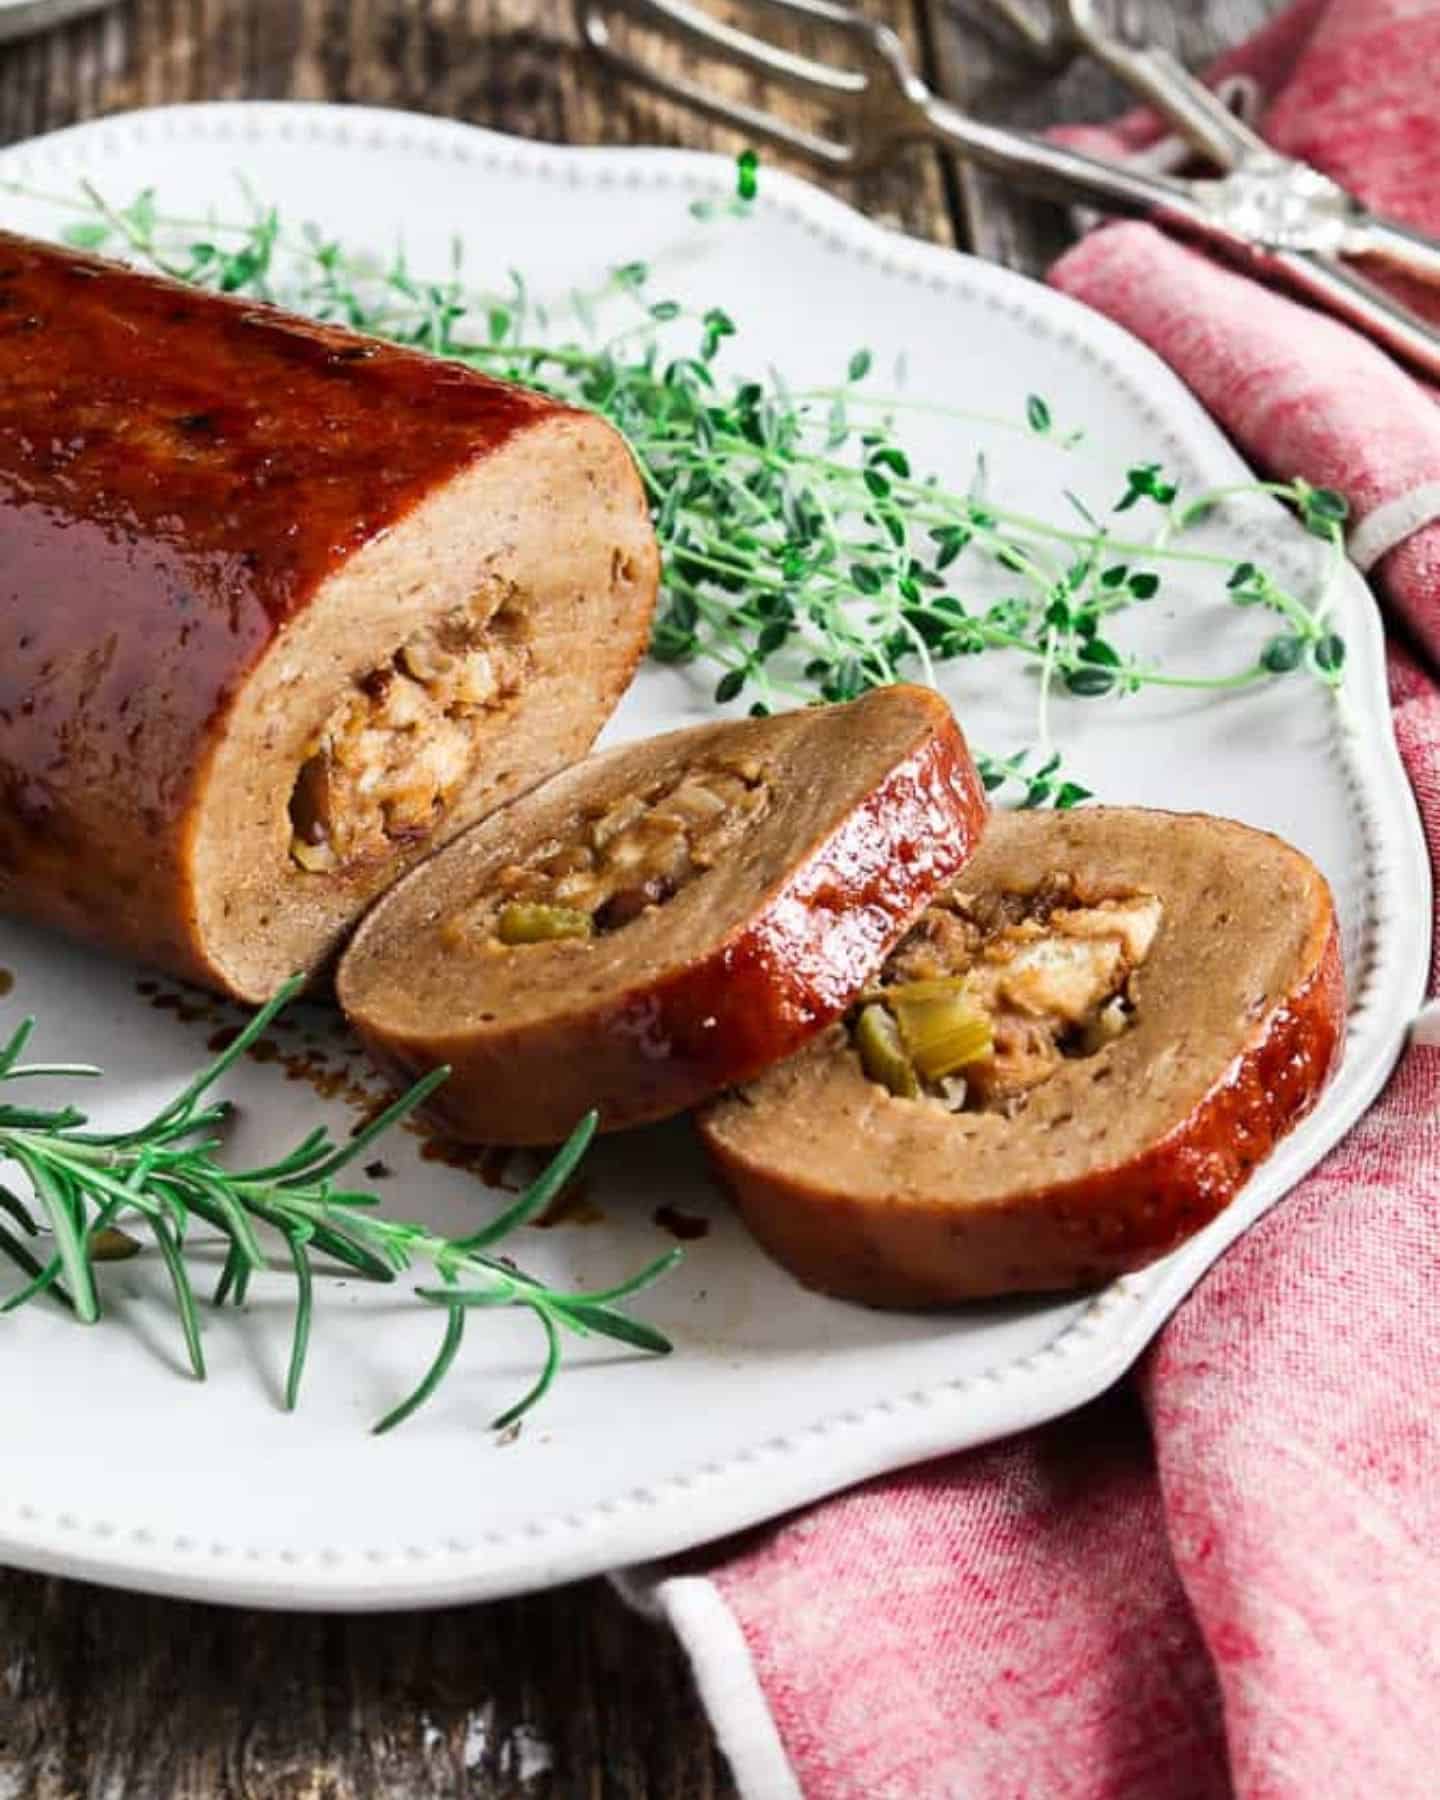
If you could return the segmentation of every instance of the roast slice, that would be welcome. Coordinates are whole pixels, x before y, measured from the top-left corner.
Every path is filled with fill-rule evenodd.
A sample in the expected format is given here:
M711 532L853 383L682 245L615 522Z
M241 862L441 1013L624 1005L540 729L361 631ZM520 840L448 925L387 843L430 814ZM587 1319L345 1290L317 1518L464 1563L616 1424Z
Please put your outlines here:
M1213 817L1100 807L1072 813L996 815L957 885L972 913L982 917L1029 895L1042 918L1055 893L1111 903L1117 913L1161 922L1112 1007L1116 1036L1076 1025L1049 1077L992 1098L983 1062L939 1089L905 1099L865 1071L851 1020L834 1023L795 1057L713 1102L700 1116L702 1138L759 1243L809 1287L881 1306L933 1306L973 1298L1084 1287L1145 1264L1170 1250L1218 1213L1282 1135L1313 1105L1342 1049L1345 1003L1338 930L1328 886L1306 857L1273 836ZM915 934L890 965L916 955Z
M0 232L0 905L252 1001L294 972L321 967L371 898L438 843L587 750L645 649L659 566L641 486L623 440L601 420L438 359Z
M405 1080L445 1063L454 1071L431 1103L431 1118L450 1136L475 1143L542 1144L563 1138L592 1106L607 1130L664 1117L792 1052L838 1014L925 904L965 863L986 812L983 794L960 731L943 700L928 689L893 686L846 705L688 729L591 757L472 829L386 896L362 925L339 967L338 992L345 1010L380 1063Z

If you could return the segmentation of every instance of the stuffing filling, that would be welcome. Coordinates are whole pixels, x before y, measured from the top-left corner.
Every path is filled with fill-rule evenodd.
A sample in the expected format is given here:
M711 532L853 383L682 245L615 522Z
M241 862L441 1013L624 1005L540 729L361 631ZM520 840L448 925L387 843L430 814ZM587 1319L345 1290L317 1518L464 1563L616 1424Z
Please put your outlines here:
M761 766L749 758L707 763L581 814L570 834L542 843L527 861L502 867L489 890L440 927L445 942L513 946L570 939L582 940L613 931L663 905L727 854L765 816L771 793Z
M475 766L484 726L519 690L528 664L519 615L508 602L484 620L469 609L459 609L415 632L384 665L357 679L311 742L290 799L291 857L302 868L315 874L386 859L397 845L422 840L434 830Z
M1056 874L1028 893L970 894L958 889L924 913L850 1015L851 1036L867 1074L900 1096L939 1104L950 1110L1013 1110L1028 1092L1046 1080L1069 1058L1093 1055L1129 1028L1135 1014L1130 979L1149 953L1164 912L1157 896L1143 892L1091 897L1080 894L1071 877Z

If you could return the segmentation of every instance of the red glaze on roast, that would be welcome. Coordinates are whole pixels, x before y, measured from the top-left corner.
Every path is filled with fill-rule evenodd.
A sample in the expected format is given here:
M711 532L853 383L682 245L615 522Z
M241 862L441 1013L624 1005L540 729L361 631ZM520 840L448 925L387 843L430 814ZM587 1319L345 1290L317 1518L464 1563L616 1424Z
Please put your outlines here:
M346 1011L377 1060L403 1081L444 1063L454 1072L430 1103L429 1116L446 1134L472 1142L534 1144L558 1141L593 1107L608 1130L666 1116L792 1052L841 1012L917 913L965 863L986 813L982 787L948 706L930 690L897 686L845 706L697 728L594 756L475 828L386 897L365 922L342 962L337 988ZM737 759L763 767L768 809L726 856L622 928L583 940L505 948L477 939L446 942L448 925L537 844L563 842L616 800Z
M364 901L424 848L588 746L642 651L655 584L655 556L637 480L618 438L599 422L448 362L0 232L0 905L254 999L295 967L320 961ZM533 683L560 685L541 613L552 597L530 593L533 557L522 506L536 495L572 510L549 516L548 534L577 548L564 631L594 630L594 684L562 718L551 702L538 727L508 700L519 736L439 807L431 831L406 836L391 865L291 880L285 807L307 742L351 684L366 679L436 608L467 605L466 584L526 589L514 606ZM217 773L247 791L224 819L227 796L206 791L248 685L286 656L254 703L271 716L245 719L245 762L288 759L264 794L237 768ZM274 863L269 889L227 909L225 839L239 837L245 860ZM516 519L505 516L507 483L515 487Z
M932 1102L897 1099L865 1077L843 1026L833 1026L797 1057L717 1101L699 1116L703 1140L750 1230L767 1250L810 1287L877 1306L928 1307L964 1300L1092 1286L1169 1253L1219 1213L1273 1148L1314 1106L1343 1050L1346 1001L1338 925L1327 885L1303 856L1268 835L1199 816L1088 808L1075 816L998 816L959 885L1025 887L1083 860L1092 881L1153 888L1169 907L1152 968L1140 969L1138 1018L1147 1030L1068 1070L1005 1120L946 1113ZM1235 1011L1207 1017L1204 986L1229 977L1243 1002ZM1204 970L1203 984L1187 985L1186 968Z

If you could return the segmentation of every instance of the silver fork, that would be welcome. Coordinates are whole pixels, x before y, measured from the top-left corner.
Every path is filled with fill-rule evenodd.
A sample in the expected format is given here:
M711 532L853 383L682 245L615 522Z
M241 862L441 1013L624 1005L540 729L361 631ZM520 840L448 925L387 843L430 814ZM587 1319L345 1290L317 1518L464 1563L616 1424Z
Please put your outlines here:
M1330 235L1322 241L1297 247L1345 257L1371 256L1431 283L1440 282L1440 242L1403 224L1375 212L1314 168L1277 152L1204 83L1162 46L1129 43L1108 27L1096 0L1046 0L1049 27L1039 39L1030 26L1031 39L1050 56L1079 53L1092 57L1159 115L1196 150L1225 171L1245 175L1254 187L1262 184L1278 192L1290 184L1314 197L1313 212L1324 212ZM1016 0L989 0L992 5L1024 32L1026 16Z
M692 0L574 0L578 27L588 47L612 69L758 139L783 146L839 174L864 174L889 161L905 144L928 140L949 148L977 166L1062 202L1076 202L1123 216L1147 218L1284 277L1290 285L1347 318L1430 375L1440 377L1440 332L1339 259L1360 254L1380 256L1431 281L1440 282L1440 243L1376 215L1314 168L1276 153L1172 58L1121 44L1100 27L1091 0L1052 0L1055 25L1123 78L1225 171L1216 178L1184 179L1109 163L1062 145L978 120L937 97L919 77L896 33L835 0L743 0L747 10L825 28L847 51L845 67L833 67L724 22ZM789 87L822 104L839 129L833 136L813 131L684 76L665 74L618 47L612 26L623 18Z
M1206 85L1162 46L1133 43L1110 26L1096 0L1043 0L1039 15L1021 0L988 0L989 9L1005 20L1030 51L1053 67L1085 54L1101 64L1142 102L1161 115L1192 148L1227 170L1246 158L1274 156L1268 144L1222 102Z

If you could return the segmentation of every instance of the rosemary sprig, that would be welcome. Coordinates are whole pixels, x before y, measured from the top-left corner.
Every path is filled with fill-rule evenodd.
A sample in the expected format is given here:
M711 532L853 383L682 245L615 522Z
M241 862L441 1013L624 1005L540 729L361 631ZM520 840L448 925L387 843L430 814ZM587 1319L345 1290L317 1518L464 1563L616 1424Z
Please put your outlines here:
M499 1215L474 1233L452 1239L377 1212L376 1196L337 1185L337 1177L446 1078L446 1070L432 1072L341 1146L319 1127L275 1163L231 1170L216 1158L229 1105L210 1097L218 1081L267 1028L299 986L292 982L252 1019L235 1041L150 1120L126 1132L98 1133L75 1107L38 1108L0 1101L0 1164L11 1162L30 1184L31 1205L0 1184L0 1250L28 1279L0 1308L5 1313L48 1293L88 1324L103 1315L97 1266L113 1258L116 1231L127 1226L148 1231L165 1262L192 1371L206 1376L198 1302L186 1260L187 1232L197 1218L221 1232L227 1248L213 1303L242 1303L252 1274L273 1267L257 1228L278 1233L296 1281L296 1305L284 1404L297 1404L311 1336L317 1253L366 1278L388 1282L417 1263L429 1264L439 1283L415 1288L417 1299L447 1315L440 1349L413 1391L375 1425L383 1433L409 1417L432 1395L456 1359L471 1312L484 1308L525 1308L535 1315L545 1336L542 1371L528 1392L494 1421L496 1428L513 1424L545 1395L559 1369L563 1334L599 1334L654 1354L672 1348L662 1333L616 1307L674 1266L679 1250L660 1257L629 1280L604 1291L572 1293L547 1286L492 1250L514 1230L538 1215L571 1177L595 1134L595 1114L584 1118L544 1171ZM85 1065L21 1064L34 1022L26 1018L0 1051L0 1092L25 1077L97 1077L101 1071ZM42 1260L33 1208L44 1216L55 1248Z
M925 404L872 392L873 354L857 348L838 384L794 392L774 370L761 377L729 374L722 352L738 329L722 306L694 310L655 294L651 270L638 261L618 266L598 293L570 295L561 309L538 304L515 272L502 292L478 293L464 282L458 242L446 277L419 279L400 253L386 262L352 252L311 224L289 235L275 208L250 199L250 218L234 224L162 219L151 191L118 208L87 183L67 238L90 249L112 246L185 282L259 296L524 383L599 412L627 436L647 486L666 571L652 654L663 662L712 664L717 703L748 699L755 714L789 701L840 700L900 678L932 679L938 663L1008 651L1036 673L1035 747L978 759L988 785L1018 790L1020 804L1072 805L1088 792L1061 773L1050 730L1052 693L1103 702L1153 687L1236 692L1301 670L1338 691L1346 646L1329 621L1329 589L1343 556L1344 497L1301 481L1246 484L1188 497L1158 463L1137 461L1105 518L1068 492L1078 523L1070 528L1008 508L990 493L983 457L964 492L915 470L896 423ZM1155 667L1127 651L1119 633L1123 614L1162 595L1177 569L1209 581L1217 598L1275 614L1276 630L1239 665L1217 672ZM1251 560L1186 541L1197 524L1247 494L1270 494L1291 506L1329 549L1313 598L1296 593ZM1045 398L1018 397L1013 427L1059 454L1078 455L1084 432L1059 426ZM734 200L696 203L693 214L720 224L752 209L756 190L755 158L741 157ZM625 307L628 322L602 335L595 322L601 301ZM1120 522L1149 515L1153 533L1122 535Z

